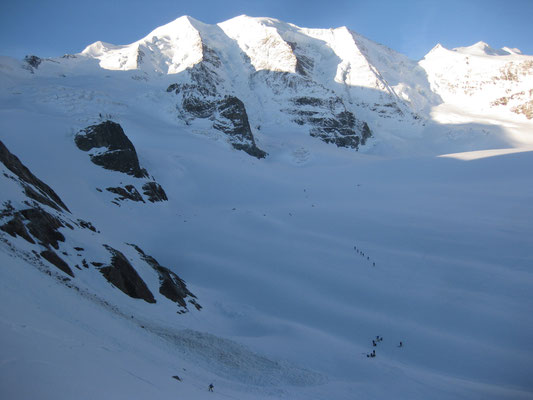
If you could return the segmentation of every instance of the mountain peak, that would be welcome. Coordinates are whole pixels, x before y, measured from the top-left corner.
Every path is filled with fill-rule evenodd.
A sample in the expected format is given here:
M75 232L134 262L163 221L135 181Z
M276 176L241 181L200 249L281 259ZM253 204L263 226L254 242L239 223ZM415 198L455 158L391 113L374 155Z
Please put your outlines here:
M512 54L512 53L503 49L495 49L485 42L479 41L471 46L465 47L460 47L452 49L457 52L470 55L485 56L506 56Z
M161 37L165 36L174 37L178 35L182 32L194 28L194 24L200 22L191 17L187 15L184 15L168 23L158 27L149 33L145 38L151 38L154 36Z

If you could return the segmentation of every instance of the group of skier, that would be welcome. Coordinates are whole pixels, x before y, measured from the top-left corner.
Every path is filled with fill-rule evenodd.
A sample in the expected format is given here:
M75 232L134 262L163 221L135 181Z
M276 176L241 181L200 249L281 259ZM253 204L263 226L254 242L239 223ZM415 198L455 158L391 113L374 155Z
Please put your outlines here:
M376 348L378 343L383 341L383 337L377 335L375 339L372 340L372 346ZM375 348L371 353L367 353L366 356L368 358L372 358L376 357L376 353ZM401 348L403 347L403 343L404 342L400 341L398 347Z
M357 246L354 245L354 249L357 253L358 254L359 254L364 257L365 257L365 253L361 250L358 249ZM366 256L366 258L369 262L370 261L370 257L368 256ZM376 266L375 262L372 262L372 263L374 267Z

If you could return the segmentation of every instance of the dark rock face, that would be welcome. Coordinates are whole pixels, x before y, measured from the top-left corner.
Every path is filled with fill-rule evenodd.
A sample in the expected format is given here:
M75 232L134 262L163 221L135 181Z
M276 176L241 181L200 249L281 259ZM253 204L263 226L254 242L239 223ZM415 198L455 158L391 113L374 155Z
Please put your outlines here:
M59 249L58 242L65 242L65 237L58 229L64 226L62 222L57 218L38 207L25 209L16 212L9 203L1 213L0 218L10 218L7 222L0 226L0 230L5 232L14 237L20 236L28 242L32 244L36 244L35 238L40 245L46 248L40 252L40 256L62 271L73 277L74 275L68 264L55 253L51 248Z
M32 73L34 73L34 70L38 68L42 61L42 59L34 55L29 55L25 56L24 61L28 64L25 68L29 70Z
M107 169L122 172L133 176L137 178L147 178L148 174L146 170L140 167L136 151L130 140L128 139L120 125L111 121L105 121L98 125L90 126L79 133L75 136L75 141L78 148L84 151L106 148L107 150L103 152L89 154L92 162ZM105 189L119 196L113 202L118 205L117 201L129 200L137 202L145 202L142 196L134 185L127 185L123 187L109 187ZM161 186L155 182L147 182L142 187L151 202L168 200L166 194Z
M126 185L124 188L120 187L110 187L105 189L108 191L116 194L120 196L116 200L123 200L128 199L137 202L145 202L141 195L133 185Z
M6 223L0 226L0 230L4 231L14 237L20 236L30 243L36 244L32 237L38 240L40 244L48 248L51 246L56 249L59 249L58 242L65 242L65 237L58 229L64 226L60 220L42 209L37 208L30 208L14 212L11 215L12 218Z
M364 122L362 127L361 132L362 136L361 143L363 146L366 142L366 140L372 136L372 133L366 122Z
M51 246L56 249L59 249L58 242L65 242L65 237L58 229L64 226L60 220L40 208L28 208L17 213L24 219L27 220L27 228L32 236L39 240L40 244L46 247Z
M340 147L358 148L361 138L355 133L355 119L352 113L348 112L345 112L337 115L337 118L332 118L312 117L307 119L307 122L313 126L310 131L310 135L321 139L327 143L333 143Z
M174 92L178 99L177 109L181 119L188 123L197 118L213 120L213 128L218 130L228 135L228 141L235 149L243 151L259 159L266 157L267 153L257 147L248 119L247 113L243 102L235 96L226 95L222 85L224 81L216 72L222 63L216 51L203 44L203 61L187 70L191 83L173 84L166 89L168 93Z
M235 96L225 96L221 98L217 94L212 92L213 88L205 88L200 85L178 84L174 84L167 87L167 92L174 92L182 97L181 106L183 112L181 117L188 122L198 118L213 120L213 128L227 134L230 143L235 149L244 151L250 155L260 159L266 157L267 153L257 147L249 122L247 113L243 102Z
M23 238L28 242L35 245L35 242L29 234L23 221L20 215L14 215L13 218L6 223L0 226L0 230L4 231L13 237L19 236Z
M156 301L145 283L131 265L127 259L120 251L116 250L109 246L105 245L106 249L112 254L111 265L101 268L100 271L107 280L130 297L135 298L142 299L149 303L155 303Z
M310 135L319 138L327 143L333 143L340 147L346 147L358 149L359 145L364 145L367 139L371 136L371 132L366 122L357 120L352 112L348 111L340 98L332 98L324 99L313 97L296 97L291 100L294 107L286 111L290 114L295 116L293 121L300 125L308 125L310 128Z
M72 277L74 277L74 275L72 271L66 262L57 255L54 251L50 250L45 250L40 253L40 255L52 264L58 268Z
M214 128L223 132L233 137L238 140L231 141L232 146L238 150L242 150L251 155L259 159L266 157L267 153L257 147L249 123L245 107L241 100L234 96L225 96L224 99L217 102L217 109L219 118L215 119Z
M75 136L75 142L80 150L87 151L104 147L108 149L106 152L90 155L92 162L107 169L122 172L138 178L147 177L147 171L140 167L136 151L133 145L124 132L120 125L111 121L105 121L100 124L91 126L83 130Z
M97 232L96 228L95 228L91 222L80 219L78 219L77 222L79 226L85 229L88 229L94 232ZM77 250L82 248L75 248Z
M204 100L194 96L188 96L183 98L182 105L183 109L194 117L197 118L207 118L211 117L216 110L216 102L212 101Z
M194 307L199 311L202 307L197 303L195 295L189 291L184 281L177 275L167 268L160 265L153 257L146 254L142 249L135 245L130 245L135 248L140 255L142 259L146 262L158 273L160 282L160 287L159 291L162 295L175 302L185 309L187 309L187 304L186 299L189 298L189 303L194 305Z
M0 161L12 172L18 177L25 190L27 196L41 203L51 207L59 211L64 210L69 211L58 195L47 185L36 177L17 157L10 152L4 144L0 140Z
M168 197L162 187L156 182L146 182L142 187L144 195L147 196L150 202L154 202L167 201Z
M296 73L261 70L252 74L250 82L252 90L256 87L260 88L265 86L271 91L273 100L280 99L280 111L289 115L293 122L308 129L309 134L322 140L327 143L332 143L340 147L345 147L357 149L371 136L369 126L363 121L358 119L345 103L342 98L336 95L334 91L317 84L309 77L309 73L314 67L312 62L308 62L304 53L297 55L298 47L292 48L297 58ZM302 92L314 93L312 96L302 96ZM288 106L285 100L288 94L290 98Z
M47 248L39 253L40 255L56 267L74 278L74 275L68 264L55 253L50 247L58 249L58 242L64 242L65 238L62 233L57 229L64 226L59 219L39 208L32 208L16 211L8 207L8 208L2 211L2 217L12 217L9 221L0 226L0 230L4 231L13 237L19 236L23 238L31 244L36 244L33 238L37 239L40 245Z
M297 61L295 71L301 75L306 76L313 70L314 66L314 62L311 57L306 56L302 49L299 48L295 42L286 41L290 46Z

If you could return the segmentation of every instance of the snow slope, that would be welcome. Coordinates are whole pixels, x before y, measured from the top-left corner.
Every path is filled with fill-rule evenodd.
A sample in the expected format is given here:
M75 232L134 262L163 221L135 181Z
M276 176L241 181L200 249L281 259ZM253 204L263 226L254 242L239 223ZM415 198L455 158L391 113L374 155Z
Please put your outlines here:
M0 140L38 177L57 193L71 213L40 207L66 220L89 220L97 230L58 228L66 238L56 251L72 266L73 278L31 252L39 247L0 231L0 360L0 392L3 398L106 399L166 398L305 399L480 399L528 399L533 397L532 245L533 152L527 146L532 122L504 105L489 105L492 97L529 86L528 59L517 51L493 51L482 45L455 50L435 49L420 64L343 28L316 31L270 19L241 16L217 25L208 25L184 16L127 47L96 43L74 57L41 61L37 66L5 58L0 59ZM146 179L100 167L75 145L75 134L108 119L120 124L136 149L140 164L164 188L169 201L153 202L118 201L106 188L132 185L140 189ZM294 123L295 111L334 120L344 107L370 126L373 136L360 149L337 147L309 134L316 125ZM75 269L77 245L89 261L107 263L110 256L103 243L122 252L153 292L156 304L130 297L104 279L97 266ZM215 128L225 110L200 117L204 105L218 108L225 95L241 99L257 146L269 154L262 160L234 147L234 137ZM182 277L203 308L185 313L158 292L158 277L130 242ZM8 202L21 209L32 203L2 163L1 208ZM519 69L511 81L495 73L511 63ZM186 109L182 100L202 99L201 107ZM451 84L461 78L470 89L466 94ZM463 74L467 59L480 73ZM377 334L385 339L372 347ZM375 349L376 358L365 356Z

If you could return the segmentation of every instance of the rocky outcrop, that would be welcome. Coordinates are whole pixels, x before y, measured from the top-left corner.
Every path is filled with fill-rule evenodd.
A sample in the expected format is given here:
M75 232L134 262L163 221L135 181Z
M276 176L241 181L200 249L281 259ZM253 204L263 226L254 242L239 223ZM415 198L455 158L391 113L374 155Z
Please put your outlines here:
M28 242L35 245L35 242L29 233L20 214L14 212L9 203L7 208L2 211L2 219L6 217L13 217L0 226L0 230L4 231L13 237L20 236Z
M64 227L63 223L56 217L40 208L28 208L15 213L14 218L18 218L27 221L26 226L30 234L39 241L40 244L46 247L52 246L54 248L58 250L59 246L58 242L65 242L65 236L58 229Z
M59 249L59 242L65 242L65 237L58 229L66 226L60 219L45 211L39 207L29 208L17 211L8 203L3 211L1 211L0 220L7 219L7 221L0 225L0 230L14 237L20 236L31 244L38 245L45 248L39 253L43 258L62 271L74 278L74 274L68 264L60 257L56 253L53 249Z
M35 254L69 275L75 277L67 262L62 259L56 252L66 239L64 235L60 230L66 228L73 230L75 225L82 229L86 228L97 232L90 222L80 220L68 222L70 214L64 214L69 210L59 197L50 187L40 180L15 156L0 141L0 160L10 172L14 173L15 177L4 172L4 178L15 180L19 183L28 200L22 202L23 207L16 209L9 200L4 203L4 207L0 212L0 230L12 237L21 237L39 250L32 250ZM52 208L47 210L43 205Z
M163 188L156 182L146 182L142 187L144 196L147 196L150 202L154 202L167 201L168 198Z
M26 65L23 67L28 70L33 74L34 72L39 66L43 60L40 58L34 55L26 55L24 59Z
M215 51L204 44L202 46L203 60L187 70L190 83L176 83L169 86L167 92L176 94L178 101L177 108L179 117L188 124L197 119L208 119L214 122L211 127L227 135L228 141L235 149L244 151L250 155L259 159L266 157L267 153L257 147L248 119L248 115L244 104L237 96L229 95L223 85L224 81L217 72L223 64Z
M75 142L78 148L84 151L89 151L92 162L107 169L125 173L133 176L137 178L148 178L148 172L140 166L135 148L124 132L121 126L114 122L108 120L97 125L93 125L86 128L75 136ZM145 202L142 196L134 185L129 185L105 188L107 191L119 195L113 201L116 205L118 201L129 200L137 202ZM147 181L142 187L150 202L164 201L168 200L165 192L159 184L153 181Z
M159 291L161 294L182 307L187 310L187 301L191 304L199 311L202 307L198 303L194 294L189 291L184 281L177 275L167 268L160 265L152 256L145 254L141 248L132 244L130 245L135 248L143 260L153 268L159 274L160 287Z
M9 218L9 220L0 226L0 230L4 231L13 237L19 236L23 238L27 241L32 244L36 243L34 239L41 245L47 248L52 247L58 250L59 246L58 242L65 242L65 237L58 229L66 226L58 218L39 207L28 208L16 211L8 206L2 213L2 218Z
M513 95L505 96L501 97L492 102L491 101L491 106L508 106L512 112L518 114L522 114L528 119L533 119L533 88L528 91L522 91L511 94Z
M228 141L235 149L244 151L250 155L259 159L266 157L267 153L257 147L249 122L247 113L243 102L238 97L226 95L222 97L218 94L216 85L211 84L172 84L167 88L167 92L173 92L182 100L178 107L180 111L179 117L189 124L195 119L209 119L213 122L212 127L228 136Z
M54 276L62 282L70 282L67 286L80 290L75 282L62 275L64 273L75 279L71 265L80 270L84 269L91 273L101 274L106 280L132 298L140 299L152 304L157 302L154 296L138 272L122 252L108 245L103 245L111 255L110 261L89 258L95 253L86 252L85 247L78 246L81 240L88 240L89 249L94 246L91 237L98 236L97 242L101 240L100 233L91 222L67 214L67 208L51 188L37 178L0 142L0 160L4 166L0 179L13 180L20 184L22 191L26 196L26 200L5 200L0 212L0 241L7 244L14 254L28 260L48 275ZM141 249L136 247L141 257L137 261L147 263L156 271L160 282L159 292L180 306L179 314L187 311L188 305L193 305L198 311L202 307L197 303L196 298L187 288L186 283L170 270L158 264L154 258L145 254ZM143 185L144 192L152 202L167 200L166 194L161 186L150 180ZM132 184L124 187L107 189L125 199L144 202L141 195ZM20 246L16 240L9 240L9 236L23 239L31 245ZM55 268L62 273L58 275L50 272ZM70 231L78 231L71 236ZM82 230L90 231L83 234Z
M312 58L307 56L302 49L298 46L296 42L287 41L287 43L290 47L293 53L296 58L295 72L299 74L304 76L308 76L313 70L314 66L314 62Z
M511 107L511 111L517 114L522 114L528 119L533 119L533 100L530 100L512 108Z
M366 122L356 119L353 113L347 110L340 98L336 97L323 99L316 97L295 97L291 99L292 107L284 111L293 116L293 121L299 125L308 126L310 136L319 138L327 143L333 143L340 147L345 147L358 149L360 145L364 145L367 139L371 136L371 132Z
M119 196L115 200L121 201L126 199L137 202L144 202L144 201L141 195L133 185L127 185L124 187L110 187L106 188L106 190Z
M59 211L64 210L69 211L67 207L60 198L50 187L40 180L25 166L21 162L18 158L9 151L2 141L0 141L0 160L6 167L9 170L16 175L24 190L27 196L40 203L53 208Z
M66 273L72 277L74 277L74 275L72 271L66 262L56 254L53 250L48 249L41 252L40 255L52 264L62 271Z
M141 299L149 303L156 303L152 293L124 255L123 253L107 245L103 246L111 253L112 257L109 265L101 268L99 270L106 279L116 287L132 298Z
M257 147L254 137L251 130L244 104L241 100L234 96L226 96L216 103L216 114L213 126L216 129L225 133L230 136L230 142L235 149L244 151L249 154L259 159L266 157L267 153Z
M148 172L140 167L138 157L135 148L132 143L125 134L122 128L119 124L108 120L96 125L90 126L84 129L75 136L75 143L79 149L87 152L91 150L90 156L92 162L107 169L125 173L138 178L147 177Z

